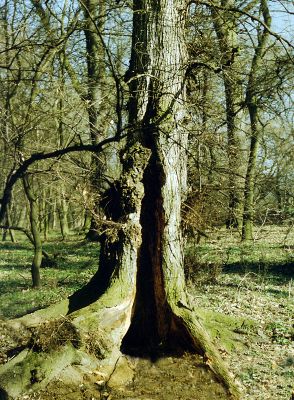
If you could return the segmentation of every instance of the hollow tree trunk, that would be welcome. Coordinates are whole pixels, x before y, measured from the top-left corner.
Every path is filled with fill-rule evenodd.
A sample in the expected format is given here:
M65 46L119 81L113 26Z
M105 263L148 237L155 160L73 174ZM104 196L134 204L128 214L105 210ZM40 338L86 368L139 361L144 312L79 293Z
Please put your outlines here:
M186 151L187 135L185 131L185 74L186 52L184 39L185 17L185 4L183 0L134 0L133 42L129 76L130 91L129 114L130 129L127 148L122 157L123 176L105 193L104 202L107 219L104 224L101 241L100 265L96 274L88 284L64 302L13 322L13 328L40 326L33 341L27 342L32 351L24 350L0 370L0 382L5 391L14 396L24 392L30 387L36 389L45 385L64 368L69 365L76 365L89 358L90 350L99 356L99 369L104 369L109 376L121 350L126 353L141 355L161 351L182 349L200 353L234 398L238 398L238 389L194 311L190 309L186 297L183 267L183 253L180 226L180 205L186 189ZM61 345L58 352L46 343L42 347L42 332L46 331L50 330L50 338L56 335ZM66 322L71 330L71 337L60 328ZM91 364L93 370L98 368L92 359Z
M130 122L135 128L131 140L138 140L152 152L143 179L145 194L143 199L140 219L142 228L142 245L140 249L138 261L137 289L133 316L130 328L122 343L124 351L135 353L155 350L161 347L170 349L179 347L200 352L208 358L212 368L233 394L237 396L237 390L229 374L203 328L187 305L183 267L183 246L180 227L181 217L181 203L186 191L187 135L185 128L187 121L185 109L185 66L187 62L187 53L185 43L185 3L180 0L169 1L163 0L156 3L150 0L134 2L133 50L129 70L129 76L131 96L129 104Z
M185 304L182 241L180 227L181 200L185 192L186 178L186 155L187 135L183 127L185 117L184 68L187 57L184 39L184 3L175 0L171 6L167 1L162 1L156 7L151 0L143 2L136 1L134 14L133 49L130 67L130 90L137 95L131 98L129 103L130 121L135 128L132 140L138 140L151 151L151 157L145 172L143 181L145 190L140 218L142 227L142 244L139 255L138 272L138 288L132 324L123 344L126 349L134 347L154 349L160 344L167 344L178 336L179 341L184 341L186 333L177 332L177 319L174 315L172 309L179 301Z

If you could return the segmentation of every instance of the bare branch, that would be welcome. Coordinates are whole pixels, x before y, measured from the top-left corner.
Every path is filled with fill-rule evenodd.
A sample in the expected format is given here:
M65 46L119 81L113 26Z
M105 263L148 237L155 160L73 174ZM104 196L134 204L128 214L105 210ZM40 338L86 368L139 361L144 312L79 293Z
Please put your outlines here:
M17 226L4 225L0 225L0 229L11 230L19 231L25 234L31 243L32 244L34 245L34 241L32 236L29 230L23 227ZM49 254L44 250L42 250L42 253L45 258L48 259L50 258Z
M235 7L226 7L219 5L214 2L205 1L201 0L191 0L187 3L190 4L200 4L208 7L209 8L213 8L230 12L237 13L242 15L246 15L248 17L252 20L257 22L265 28L269 34L277 39L283 46L287 52L287 53L291 60L293 58L286 49L285 44L286 44L290 47L288 48L294 49L294 45L288 40L284 37L280 35L272 30L270 28L266 23L246 10L246 8L242 9Z
M55 158L59 158L68 153L85 151L98 153L102 151L107 144L119 141L123 136L119 132L114 136L106 139L97 144L81 145L75 145L65 148L46 153L42 152L32 154L29 158L23 161L19 167L15 170L11 171L6 183L4 190L2 199L0 201L1 205L0 212L0 222L3 221L6 214L8 204L9 204L11 197L12 190L15 184L26 172L31 165L38 161Z

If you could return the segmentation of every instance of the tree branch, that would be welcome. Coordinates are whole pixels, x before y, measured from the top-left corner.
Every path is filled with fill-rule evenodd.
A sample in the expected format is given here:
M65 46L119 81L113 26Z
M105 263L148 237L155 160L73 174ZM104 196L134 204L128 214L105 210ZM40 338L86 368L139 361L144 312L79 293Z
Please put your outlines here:
M0 225L0 229L10 230L14 230L22 232L25 234L31 243L33 245L34 245L34 241L32 236L29 230L23 227L17 226L4 225ZM44 250L42 250L42 253L45 258L48 259L50 258L49 254Z
M32 154L28 159L24 160L18 168L14 170L12 170L7 180L3 193L2 199L0 199L1 208L0 209L0 222L3 221L6 214L7 207L10 201L11 197L12 190L15 184L26 172L31 165L38 161L54 158L58 158L68 153L86 151L93 152L97 153L102 151L107 144L114 142L118 142L123 136L119 132L114 136L106 139L97 144L93 145L75 145L65 148L46 153L42 152Z
M292 50L294 47L294 45L289 41L285 38L277 33L271 30L269 26L259 18L253 15L249 12L247 11L246 7L242 9L235 7L226 7L219 5L214 2L211 2L203 0L189 0L187 4L200 4L208 7L209 8L215 8L220 10L224 10L228 12L232 12L242 14L240 15L245 15L251 19L252 20L257 22L265 28L269 34L277 39L283 46L287 52L288 56L292 59L292 57L287 50L284 45L286 43Z

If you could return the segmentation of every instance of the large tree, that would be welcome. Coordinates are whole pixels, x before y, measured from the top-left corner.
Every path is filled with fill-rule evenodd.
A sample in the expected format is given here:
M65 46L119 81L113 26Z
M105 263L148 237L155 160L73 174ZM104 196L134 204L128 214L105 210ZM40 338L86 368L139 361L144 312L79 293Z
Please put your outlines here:
M104 203L107 216L101 241L101 254L98 272L87 285L66 300L47 309L11 322L10 327L33 330L33 339L29 340L20 354L0 369L0 381L4 391L15 397L29 388L37 389L46 384L68 365L75 365L90 360L89 350L94 348L99 357L99 369L115 364L121 352L138 355L153 354L159 351L181 349L202 354L207 363L226 387L232 398L238 398L238 389L197 316L197 311L190 308L186 294L183 267L183 251L180 224L181 203L186 191L186 142L185 81L188 62L185 41L185 26L186 4L184 0L135 0L133 7L133 29L131 61L126 78L130 88L129 113L129 132L125 151L121 154L122 166L122 176L105 194Z

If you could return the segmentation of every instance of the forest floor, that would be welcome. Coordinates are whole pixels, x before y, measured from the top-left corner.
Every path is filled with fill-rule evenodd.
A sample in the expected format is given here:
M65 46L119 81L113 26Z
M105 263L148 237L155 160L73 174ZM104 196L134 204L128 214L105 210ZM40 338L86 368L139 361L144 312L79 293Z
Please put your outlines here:
M238 339L234 345L229 341L222 342L216 329L212 334L219 349L233 372L244 387L244 399L257 400L289 400L294 383L294 233L286 228L269 227L259 231L259 236L253 244L241 246L236 235L214 234L202 244L188 246L186 270L191 304L201 314L202 310L224 316L223 323L236 321L235 326L230 327ZM7 242L0 244L0 320L10 319L53 303L71 293L90 278L96 269L99 250L96 244L86 242L75 236L63 243L55 239L45 244L45 249L56 258L57 265L42 269L42 277L43 287L37 291L30 288L30 264L32 253L29 243L20 241L16 244ZM203 400L226 399L226 394L207 372L202 360L189 354L182 357L169 356L155 361L135 359L128 359L131 372L129 382L120 388L97 387L97 381L86 382L82 385L66 385L56 382L43 391L21 397L22 399L57 400L96 400L100 399L117 400ZM0 341L5 341L4 333L0 331ZM201 388L198 382L202 382Z
M294 286L291 280L275 278L269 275L265 277L253 272L248 272L243 275L238 274L222 274L218 282L191 288L190 293L193 293L195 307L201 307L241 319L245 322L235 326L235 330L238 335L238 345L227 349L220 345L220 349L232 371L242 384L245 389L244 399L257 400L289 400L294 386Z

